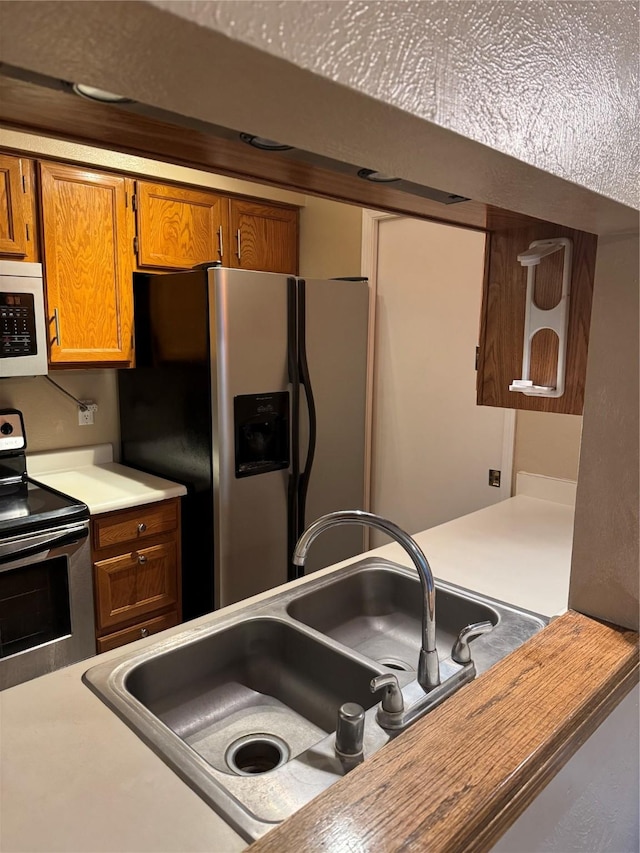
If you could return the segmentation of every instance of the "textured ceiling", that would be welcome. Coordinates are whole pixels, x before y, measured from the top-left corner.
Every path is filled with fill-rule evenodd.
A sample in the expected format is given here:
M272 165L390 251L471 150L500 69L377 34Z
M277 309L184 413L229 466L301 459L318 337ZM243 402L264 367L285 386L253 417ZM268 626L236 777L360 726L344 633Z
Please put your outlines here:
M47 0L31 3L3 0L0 5L0 58L8 64L58 80L79 81L125 95L136 101L180 116L280 140L298 149L341 162L400 176L408 181L600 235L638 229L638 3L511 0L374 2L249 0L134 0L130 2Z
M637 207L639 194L638 37L638 4L634 2L533 2L526 0L468 2L452 0L362 2L306 0L245 0L241 2L193 2L189 0L153 0L153 5L239 40L363 93L630 206Z

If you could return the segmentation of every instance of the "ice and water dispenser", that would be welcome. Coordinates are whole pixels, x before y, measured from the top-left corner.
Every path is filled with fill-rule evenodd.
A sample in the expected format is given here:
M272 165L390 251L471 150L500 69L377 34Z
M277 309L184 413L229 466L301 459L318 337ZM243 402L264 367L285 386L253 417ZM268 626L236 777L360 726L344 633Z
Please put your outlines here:
M251 395L239 395L234 398L235 466L235 474L237 478L245 477L288 468L290 463L289 392L274 392Z

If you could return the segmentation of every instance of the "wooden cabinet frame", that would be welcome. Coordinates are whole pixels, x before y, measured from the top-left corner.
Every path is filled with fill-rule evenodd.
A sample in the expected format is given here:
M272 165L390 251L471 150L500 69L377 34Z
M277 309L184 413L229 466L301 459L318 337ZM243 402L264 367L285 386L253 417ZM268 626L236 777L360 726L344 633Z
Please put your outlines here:
M180 623L182 616L180 497L103 514L92 517L91 528L96 627L97 652L108 650Z
M487 243L478 359L477 404L515 409L572 414L582 414L583 409L588 345L597 239L595 235L547 223L532 224L529 220L520 227L495 230L488 235ZM531 242L555 237L569 237L573 244L572 278L569 299L569 317L567 341L565 392L561 397L535 397L509 391L509 384L522 376L526 286L527 271L517 260L518 254L527 250ZM539 384L551 384L555 376L557 361L557 336L549 330L542 330L534 336L531 352L531 377ZM561 268L564 255L560 252L547 258L539 267L536 278L536 302L541 309L551 308L558 302L561 290Z

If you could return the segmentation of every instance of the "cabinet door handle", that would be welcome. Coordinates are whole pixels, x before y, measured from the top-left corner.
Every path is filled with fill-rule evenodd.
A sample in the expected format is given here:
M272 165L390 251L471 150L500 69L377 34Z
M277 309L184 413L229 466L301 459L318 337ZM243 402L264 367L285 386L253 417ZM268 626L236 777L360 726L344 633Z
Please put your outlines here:
M144 522L140 522L137 526L137 529L139 533L143 533L147 530L147 526Z
M140 630L140 634L141 638L144 638L149 636L149 631L146 627L142 627Z
M237 247L237 255L239 262L241 259L241 233L240 229L237 229L236 235Z
M220 258L222 259L224 254L223 247L223 231L222 226L219 226L218 230L219 254Z
M140 554L138 556L138 563L143 564L147 563L147 559L146 555Z
M58 307L54 308L53 316L50 322L54 322L55 335L52 341L51 340L51 345L55 344L60 346L60 328Z

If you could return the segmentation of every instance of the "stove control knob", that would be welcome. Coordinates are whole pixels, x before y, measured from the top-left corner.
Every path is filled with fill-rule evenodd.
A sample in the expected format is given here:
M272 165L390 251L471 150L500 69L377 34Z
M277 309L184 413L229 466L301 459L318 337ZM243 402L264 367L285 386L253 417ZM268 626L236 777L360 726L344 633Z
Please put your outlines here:
M4 435L11 435L13 432L13 428L12 424L8 422L4 422L0 427L0 432Z

